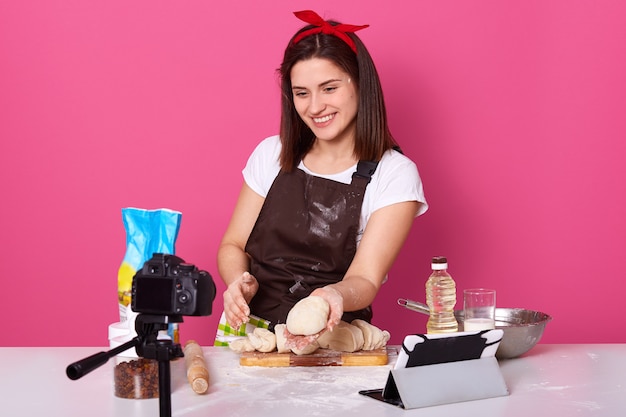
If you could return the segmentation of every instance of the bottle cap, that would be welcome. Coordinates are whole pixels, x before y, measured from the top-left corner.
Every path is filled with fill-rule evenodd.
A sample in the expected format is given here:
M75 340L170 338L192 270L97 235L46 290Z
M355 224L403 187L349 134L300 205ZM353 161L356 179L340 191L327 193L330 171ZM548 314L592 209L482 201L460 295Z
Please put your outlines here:
M447 264L447 258L442 256L437 256L432 258L431 266L433 270L442 270L447 269L448 265Z

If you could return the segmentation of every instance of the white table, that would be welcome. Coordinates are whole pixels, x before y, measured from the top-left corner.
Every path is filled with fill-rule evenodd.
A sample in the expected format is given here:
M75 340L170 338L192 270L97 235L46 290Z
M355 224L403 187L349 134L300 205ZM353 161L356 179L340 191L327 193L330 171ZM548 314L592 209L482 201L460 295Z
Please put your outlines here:
M522 358L500 361L500 367L510 392L509 396L410 410L404 410L358 394L358 390L384 387L391 365L372 367L263 368L239 366L238 355L225 348L208 347L204 349L211 376L209 393L205 395L195 394L187 384L183 360L172 361L172 416L240 416L244 417L265 416L278 417L331 416L429 416L493 416L522 417L626 416L626 344L548 345L540 344ZM65 369L70 363L105 349L99 348L71 347L11 348L0 348L0 413L7 417L36 416L59 417L142 416L157 417L159 413L158 399L134 400L116 398L113 394L113 360L75 382L65 376Z

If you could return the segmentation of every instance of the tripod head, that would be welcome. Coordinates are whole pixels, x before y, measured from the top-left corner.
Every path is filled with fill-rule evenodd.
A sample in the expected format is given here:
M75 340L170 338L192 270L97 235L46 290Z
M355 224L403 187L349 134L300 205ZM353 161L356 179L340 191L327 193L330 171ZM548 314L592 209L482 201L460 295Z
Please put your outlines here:
M69 365L66 369L66 374L71 380L76 380L105 364L111 358L133 347L135 347L138 356L148 359L163 360L169 361L174 358L183 356L182 350L179 344L175 344L170 340L157 339L159 330L167 330L169 323L179 323L183 322L182 316L174 315L175 316L153 315L141 313L137 317L135 323L135 328L137 336L125 343L111 350L97 353Z

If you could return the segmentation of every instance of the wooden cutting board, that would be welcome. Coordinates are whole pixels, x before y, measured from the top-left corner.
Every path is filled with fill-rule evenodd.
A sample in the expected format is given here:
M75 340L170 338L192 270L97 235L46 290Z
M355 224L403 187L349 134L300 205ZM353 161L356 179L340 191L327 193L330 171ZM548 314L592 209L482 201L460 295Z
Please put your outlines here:
M291 353L282 353L272 352L268 353L254 352L245 352L241 354L240 361L241 366L279 367L314 366L381 366L387 364L391 355L397 355L397 347L387 346L386 348L370 351L360 351L352 353L338 351L327 349L319 349L314 353L307 355L298 355Z

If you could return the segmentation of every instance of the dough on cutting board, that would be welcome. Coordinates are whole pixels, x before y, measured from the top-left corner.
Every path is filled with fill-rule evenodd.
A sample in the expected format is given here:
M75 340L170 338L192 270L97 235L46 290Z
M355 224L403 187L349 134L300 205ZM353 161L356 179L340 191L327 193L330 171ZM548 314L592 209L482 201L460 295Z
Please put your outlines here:
M296 348L292 348L291 350L294 354L299 355L305 355L313 353L320 347L317 341L318 340L314 341L310 344L301 349Z
M255 350L254 346L253 346L248 337L241 337L243 338L236 339L230 342L228 346L232 350L238 353L249 352L251 352Z
M362 331L364 340L363 350L373 350L381 348L385 346L390 338L389 332L385 330L381 330L377 327L363 320L359 319L356 319L351 322L351 324L357 327Z
M309 296L301 300L294 305L288 314L286 321L287 328L290 333L294 335L313 335L318 333L326 327L330 310L328 302L321 297L317 296Z
M364 338L362 330L358 327L342 320L338 325L334 327L332 331L324 331L317 340L321 348L331 349L333 350L345 352L353 352L361 350L364 345Z
M278 353L288 353L291 351L290 349L285 347L285 343L286 339L284 335L284 331L286 328L286 324L277 324L274 329L276 340L276 346Z
M275 350L277 345L276 341L276 337L274 333L267 329L261 328L255 328L252 333L248 334L248 338L250 342L254 349L260 352L271 352Z

